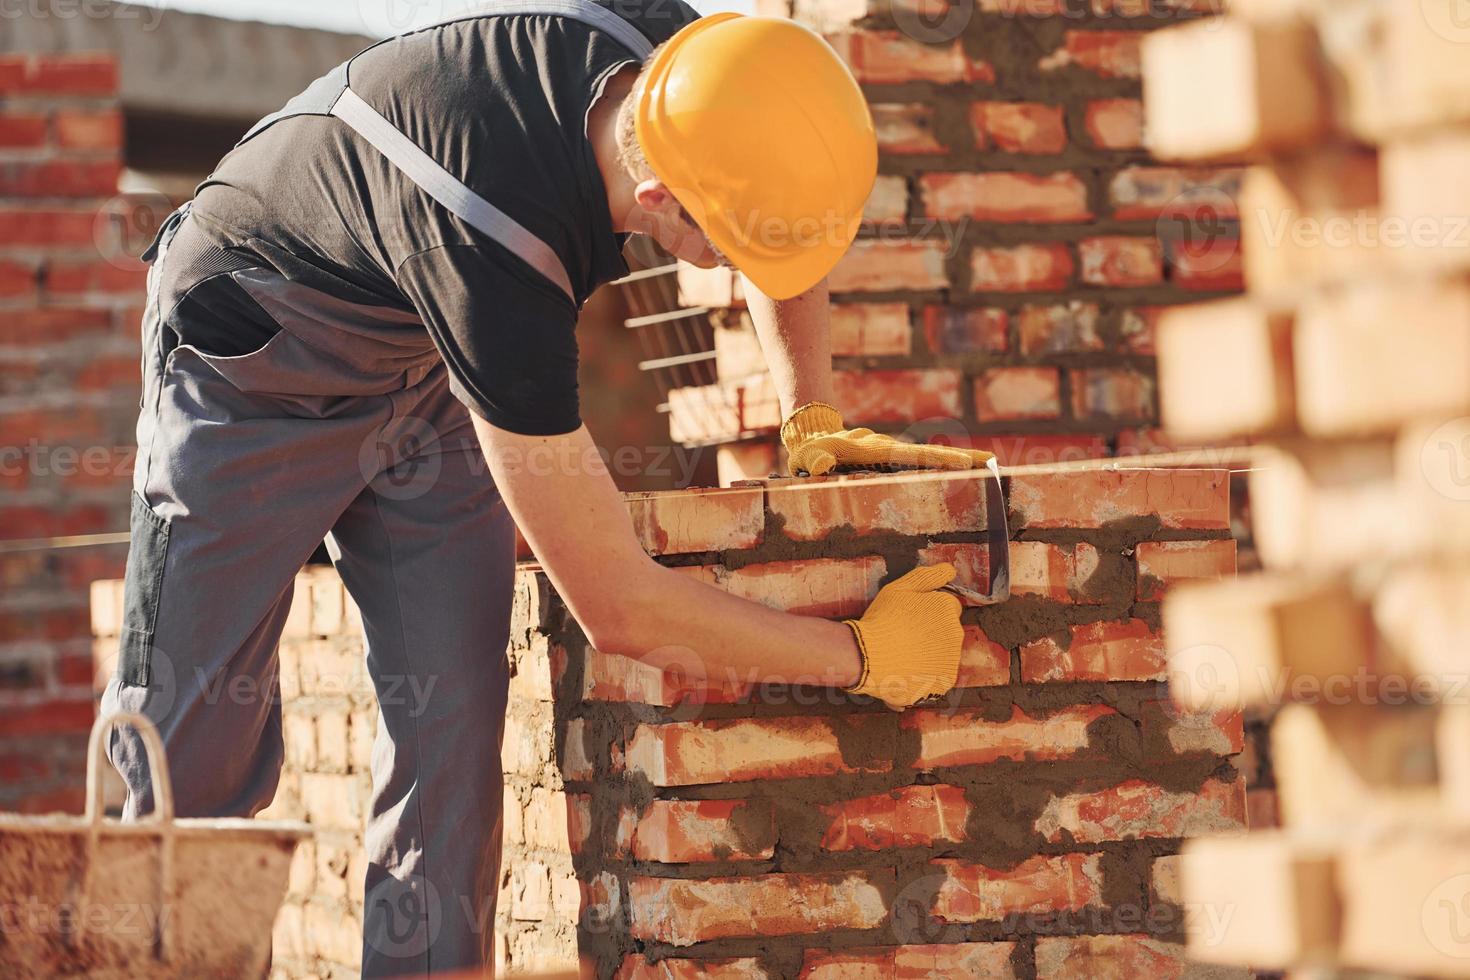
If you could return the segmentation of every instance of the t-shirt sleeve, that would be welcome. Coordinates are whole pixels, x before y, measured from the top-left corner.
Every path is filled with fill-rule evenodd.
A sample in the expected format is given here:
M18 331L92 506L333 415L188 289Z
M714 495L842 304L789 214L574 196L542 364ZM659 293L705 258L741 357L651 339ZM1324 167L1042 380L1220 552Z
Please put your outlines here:
M450 244L427 249L409 257L397 268L397 283L421 316L448 368L451 391L475 413L498 428L525 435L558 435L574 431L581 425L578 397L578 352L575 331L577 313L571 302L548 285L532 285L489 248L465 244Z

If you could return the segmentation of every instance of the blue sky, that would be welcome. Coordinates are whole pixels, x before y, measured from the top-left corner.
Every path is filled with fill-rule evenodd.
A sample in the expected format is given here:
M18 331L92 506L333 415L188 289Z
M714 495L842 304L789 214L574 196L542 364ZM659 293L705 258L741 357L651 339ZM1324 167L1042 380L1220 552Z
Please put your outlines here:
M150 6L199 12L237 19L258 20L381 36L397 33L413 25L453 14L474 5L474 0L307 0L146 0L133 0ZM704 14L726 9L747 12L752 8L751 0L691 0L692 5Z

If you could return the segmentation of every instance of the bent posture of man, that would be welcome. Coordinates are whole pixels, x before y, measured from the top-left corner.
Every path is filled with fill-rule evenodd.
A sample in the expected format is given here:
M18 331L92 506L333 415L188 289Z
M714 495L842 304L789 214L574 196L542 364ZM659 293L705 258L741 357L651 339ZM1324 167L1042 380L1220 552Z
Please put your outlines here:
M623 236L647 233L679 257L707 266L724 256L747 275L749 304L788 418L782 433L797 466L817 473L848 462L972 466L970 453L915 448L844 426L832 402L825 277L854 237L877 164L871 120L853 78L819 37L784 20L697 15L679 0L509 0L370 47L256 126L162 230L153 248L143 339L144 386L120 659L104 708L141 711L157 722L172 764L180 816L253 815L273 799L283 755L276 654L296 572L323 538L365 621L367 665L381 701L367 839L364 974L371 976L479 966L490 948L499 860L502 733L515 523L597 648L696 671L708 664L759 679L831 684L904 706L953 686L961 642L957 600L936 590L954 575L948 566L917 570L886 587L861 620L846 624L787 615L732 597L650 561L577 413L577 310L596 286L625 274ZM152 809L147 767L136 735L115 735L110 755L128 785L127 816Z

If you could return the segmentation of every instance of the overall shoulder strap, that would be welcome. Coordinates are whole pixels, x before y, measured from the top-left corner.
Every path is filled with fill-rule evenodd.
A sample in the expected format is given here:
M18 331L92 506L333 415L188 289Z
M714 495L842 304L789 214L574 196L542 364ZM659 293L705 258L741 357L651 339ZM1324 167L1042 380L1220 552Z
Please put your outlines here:
M345 122L403 172L416 185L445 208L523 260L562 291L576 306L576 297L567 272L554 249L450 173L346 85L346 66L343 67L343 84L326 111ZM588 0L501 0L430 26L435 26L483 16L547 15L571 18L612 36L642 62L654 46L635 26L612 11Z

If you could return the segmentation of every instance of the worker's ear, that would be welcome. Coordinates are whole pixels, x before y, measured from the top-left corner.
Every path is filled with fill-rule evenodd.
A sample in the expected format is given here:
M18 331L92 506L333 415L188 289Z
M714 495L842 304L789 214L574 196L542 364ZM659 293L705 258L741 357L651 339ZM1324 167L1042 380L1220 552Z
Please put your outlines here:
M655 177L638 182L634 190L634 199L645 213L670 218L676 218L680 209L680 204L664 183Z

